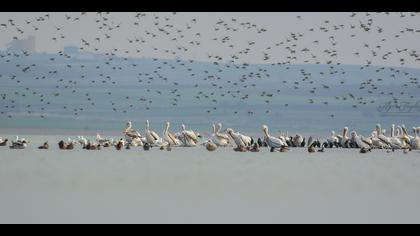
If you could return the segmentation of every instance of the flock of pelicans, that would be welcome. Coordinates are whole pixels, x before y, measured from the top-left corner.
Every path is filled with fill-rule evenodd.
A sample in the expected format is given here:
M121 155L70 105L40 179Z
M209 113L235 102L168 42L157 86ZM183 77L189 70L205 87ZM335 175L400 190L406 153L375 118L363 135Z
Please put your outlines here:
M172 147L188 147L205 146L208 151L214 151L220 147L235 147L233 151L240 152L259 152L261 147L269 147L271 152L286 152L295 147L307 148L309 153L320 152L324 152L326 148L345 148L360 149L360 153L365 153L369 152L373 149L384 149L388 152L399 150L403 150L405 154L413 150L420 150L420 127L412 127L413 135L410 135L404 124L400 126L392 125L389 136L379 123L369 138L352 131L349 137L349 128L345 126L342 135L336 135L335 131L332 131L330 136L326 138L325 142L309 137L307 141L302 135L289 136L288 133L282 134L278 137L270 135L268 126L263 124L262 129L264 136L256 141L251 137L237 132L230 128L222 132L222 123L212 124L213 132L206 141L199 143L203 136L192 130L187 130L185 125L182 123L182 130L177 133L170 133L170 123L167 121L165 127L161 136L150 128L150 124L147 119L144 136L134 129L131 121L128 121L123 133L125 137L118 140L108 139L102 138L98 133L94 142L91 141L82 136L77 137L77 140L60 141L58 145L61 150L72 150L78 145L87 150L99 150L106 148L114 147L118 150L134 147L142 147L146 151L153 147L158 147L162 150L172 151ZM28 146L29 142L22 138L16 137L16 141L12 142L10 149L24 149ZM0 146L7 146L8 139L4 139L0 137ZM39 149L49 149L49 145L46 141Z

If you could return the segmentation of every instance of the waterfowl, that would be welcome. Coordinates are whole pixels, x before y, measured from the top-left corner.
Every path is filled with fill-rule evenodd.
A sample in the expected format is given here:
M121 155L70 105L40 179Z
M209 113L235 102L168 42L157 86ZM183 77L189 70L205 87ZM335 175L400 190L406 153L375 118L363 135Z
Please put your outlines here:
M370 145L368 143L364 142L361 136L357 135L357 134L354 130L351 134L352 141L356 144L358 148L368 148L366 149L370 148Z
M24 139L20 139L17 137L16 136L16 141L12 142L12 146L9 146L10 149L25 149L27 146L28 142Z
M241 145L242 146L238 146L232 150L236 151L234 152L247 152L248 150L246 147Z
M316 149L315 148L317 143L315 142L313 142L308 148L308 152L311 153L315 153L316 151Z
M132 128L132 124L131 121L128 121L126 125L126 129L124 131L125 138L127 141L128 142L134 146L143 146L144 144L142 137L139 132L138 132Z
M207 150L211 152L216 150L217 149L217 145L216 144L211 141L213 140L208 140L206 144L205 145Z
M120 151L125 144L123 140L121 138L115 146L116 150Z
M336 135L334 130L333 132L332 130L331 135L327 140L328 146L329 148L338 147L340 142L339 138Z
M232 138L237 146L238 147L242 146L246 148L251 147L252 143L252 138L248 136L243 135L238 132L236 133L232 130L234 129L229 128L227 131L228 135Z
M65 143L62 139L58 144L60 150L70 150L74 149L74 147L73 143ZM89 146L89 143L88 144Z
M218 127L216 130L216 125L214 124L212 125L213 129L213 133L211 137L212 142L218 146L223 147L225 147L229 145L230 141L230 139L228 135L223 134L219 132L222 126L220 122L218 125Z
M360 153L364 154L370 152L371 152L371 148L369 147L363 147L360 149Z
M181 134L180 139L183 143L184 146L191 147L197 146L198 140L198 136L194 131L190 130L186 130L186 127L183 123L182 126L182 130Z
M8 139L2 140L1 138L0 142L0 146L7 146Z
M301 135L297 134L296 135L292 140L293 146L294 147L301 147L304 140L304 139Z
M49 149L49 145L48 142L45 142L42 146L38 147L38 149L45 150Z
M163 139L168 143L168 147L169 145L174 146L178 146L182 144L181 140L179 140L176 136L169 132L170 124L170 122L166 122L166 125L163 134Z
M280 139L270 135L269 134L268 126L267 125L263 125L263 130L265 137L265 141L270 148L279 149L277 148L287 147L288 145Z
M151 147L152 146L148 143L145 143L143 146L144 151L149 151Z
M157 133L150 129L150 125L149 120L146 120L146 124L145 135L147 142L148 143L152 146L157 144L157 143L160 139L159 135Z
M253 147L249 150L252 152L260 152L260 148L258 147L260 147L258 143L254 143Z

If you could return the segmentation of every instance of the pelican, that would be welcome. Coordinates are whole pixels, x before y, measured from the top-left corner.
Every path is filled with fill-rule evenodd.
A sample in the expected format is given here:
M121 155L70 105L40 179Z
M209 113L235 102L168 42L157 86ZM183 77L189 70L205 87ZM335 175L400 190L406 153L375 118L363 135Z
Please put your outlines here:
M337 136L340 142L340 145L343 147L347 148L351 147L349 145L349 140L348 133L349 129L348 127L344 127L343 132L343 136Z
M380 124L377 124L376 127L377 138L382 142L387 145L393 148L391 144L391 142L389 138L384 135Z
M420 127L413 127L414 135L413 140L412 138L411 143L412 149L416 150L420 149L420 136L419 138L420 131Z
M373 131L371 136L370 139L372 141L372 145L374 148L385 149L389 149L390 147L389 145L383 142L378 138L377 131Z
M339 146L338 145L340 142L339 143L339 139L336 135L335 131L333 131L332 130L331 135L327 140L329 147L332 148L335 144L335 146Z
M352 141L356 143L359 148L365 149L369 149L370 147L369 143L368 143L364 141L362 136L357 135L357 134L354 130L351 134Z
M234 129L229 128L228 130L227 128L227 132L234 141L237 146L240 147L250 148L252 145L252 138L248 136L243 135L238 132L236 133L232 130Z
M182 144L182 143L176 136L169 132L170 124L170 122L166 122L166 125L163 134L163 138L168 144L169 145L174 146L178 146Z
M392 134L392 131L391 133L392 137L388 139L390 142L390 146L395 149L403 149L407 147L407 145L409 142L407 144L407 139L408 139L405 135L403 128L401 126L397 126L396 131L396 133Z
M124 131L125 139L134 146L143 146L144 144L144 140L140 134L140 133L133 129L131 121L128 121L126 127L126 128Z
M219 132L222 126L221 127L221 123L218 124L218 129L216 129L216 125L214 123L213 126L213 133L211 139L212 142L218 146L225 147L229 145L230 141L230 140L229 136L224 134L220 133Z
M296 134L296 135L292 140L293 145L296 147L302 147L302 142L303 144L304 139L300 134Z
M154 145L156 145L160 139L161 139L157 133L152 130L150 130L150 125L149 120L146 120L146 126L145 135L147 142L148 143L153 146Z
M186 127L183 123L182 126L182 131L180 136L181 138L179 139L183 142L184 146L191 147L193 147L197 145L198 141L198 135L194 131L190 130L186 130Z
M268 127L267 125L263 125L263 131L265 135L265 140L270 148L274 149L279 148L286 147L288 146L285 142L280 139L273 136L270 136L268 131Z

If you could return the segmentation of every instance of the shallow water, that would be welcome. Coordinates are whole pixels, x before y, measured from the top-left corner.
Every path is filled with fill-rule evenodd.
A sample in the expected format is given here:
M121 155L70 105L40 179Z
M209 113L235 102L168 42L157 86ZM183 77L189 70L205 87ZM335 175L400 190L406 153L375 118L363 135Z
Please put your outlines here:
M0 149L0 222L5 223L299 223L420 223L420 154L417 150L406 155L401 152L389 153L379 150L363 155L356 150L329 150L325 153L308 154L305 149L293 149L287 153L271 153L265 149L259 153L235 153L229 148L208 152L203 147L191 148L174 148L172 152L162 151L155 148L148 152L138 149L119 151L113 149L98 151L87 151L78 149L71 151L59 151L55 145L48 151L36 150L35 143L45 138L31 138L33 142L27 150Z

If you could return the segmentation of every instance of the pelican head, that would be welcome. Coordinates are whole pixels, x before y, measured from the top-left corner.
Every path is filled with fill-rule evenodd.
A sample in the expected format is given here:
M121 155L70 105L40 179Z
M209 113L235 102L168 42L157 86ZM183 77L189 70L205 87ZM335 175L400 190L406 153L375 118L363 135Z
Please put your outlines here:
M228 134L232 134L233 133L233 129L229 128L228 127L227 132Z
M149 129L150 125L149 120L146 120L146 128Z
M126 126L128 127L126 128L131 128L132 126L132 122L131 121L127 121Z
M353 139L356 138L357 134L356 131L352 131L351 134L351 136Z
M268 126L267 125L263 125L262 127L263 129L263 131L267 137L268 135Z
M181 126L183 131L187 130L186 129L186 128L185 124L182 124Z
M332 135L334 137L335 135L335 131L332 131L331 133L331 137Z

